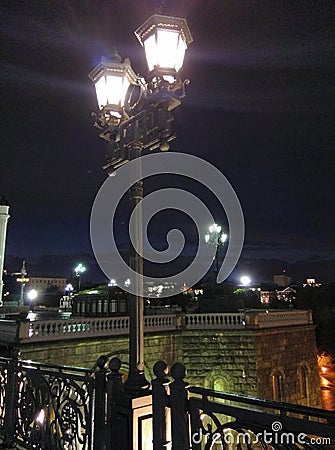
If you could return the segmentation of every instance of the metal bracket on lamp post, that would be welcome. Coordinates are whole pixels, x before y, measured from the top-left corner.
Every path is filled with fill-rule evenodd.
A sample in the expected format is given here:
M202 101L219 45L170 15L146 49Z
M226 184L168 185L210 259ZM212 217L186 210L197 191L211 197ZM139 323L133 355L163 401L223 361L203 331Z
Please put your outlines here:
M134 158L132 154L134 145L140 142L143 149L147 149L151 151L158 149L165 151L169 150L169 143L178 136L172 132L172 123L174 119L173 115L167 104L164 103L153 106L149 105L144 109L118 126L114 126L101 122L96 115L95 126L102 132L98 135L109 143L106 154L107 163L103 167L109 175L113 175L114 171ZM173 100L178 100L174 95Z

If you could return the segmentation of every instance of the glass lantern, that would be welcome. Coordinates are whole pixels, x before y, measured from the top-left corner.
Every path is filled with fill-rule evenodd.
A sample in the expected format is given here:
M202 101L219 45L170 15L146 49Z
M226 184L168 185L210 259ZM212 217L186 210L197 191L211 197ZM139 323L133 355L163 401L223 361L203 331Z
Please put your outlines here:
M186 50L188 46L193 40L189 29L185 19L156 14L152 16L142 25L135 31L135 34L144 48L150 75L165 75L174 78L182 67Z
M89 75L95 86L98 104L101 114L107 119L111 116L116 119L121 120L124 110L125 101L128 89L131 84L136 84L137 80L137 77L131 66L130 60L128 58L121 62L121 58L115 51L112 56L113 57L107 58L103 57L101 63L93 69Z

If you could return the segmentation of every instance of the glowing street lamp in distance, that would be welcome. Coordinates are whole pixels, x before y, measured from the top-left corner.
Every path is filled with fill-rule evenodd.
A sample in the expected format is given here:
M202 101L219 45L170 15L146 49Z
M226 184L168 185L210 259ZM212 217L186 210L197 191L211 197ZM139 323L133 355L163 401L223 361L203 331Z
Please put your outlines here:
M80 276L78 275L81 274L86 271L86 267L81 263L80 263L74 268L76 269L74 269L76 276Z
M74 289L72 284L70 283L68 283L65 287L65 289L64 289L66 293L70 294Z
M28 291L27 296L30 301L32 301L36 299L38 295L37 291L34 289L32 289Z
M80 263L74 268L75 274L78 280L77 285L78 283L77 289L78 287L78 292L80 291L81 283L81 275L86 271L86 267L81 263Z
M241 284L244 286L249 286L251 282L251 281L250 277L245 275L246 276L242 276L240 279Z
M29 320L33 320L35 319L34 315L29 317L29 314L33 312L32 311L33 306L32 306L34 299L35 301L38 296L38 292L35 290L37 289L30 289L27 293L28 301L29 299L29 304L30 312L27 317Z

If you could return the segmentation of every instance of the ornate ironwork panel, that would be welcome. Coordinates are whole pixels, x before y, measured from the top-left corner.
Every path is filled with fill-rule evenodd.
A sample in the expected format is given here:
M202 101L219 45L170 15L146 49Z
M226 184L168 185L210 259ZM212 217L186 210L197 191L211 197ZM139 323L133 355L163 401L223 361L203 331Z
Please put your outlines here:
M7 374L8 372L7 368L7 364L3 365L0 365L0 429L0 433L3 434L5 418L6 410L6 404L5 400L6 396Z
M14 390L11 394L15 401L12 417L15 421L14 436L9 440L25 449L76 450L89 450L93 448L92 436L94 379L91 372L81 369L75 369L51 365L42 365L18 360L14 365ZM3 386L6 382L6 368L0 372L1 388L1 395L6 395ZM0 410L2 420L10 420L5 411Z
M266 449L270 446L274 449L301 449L326 448L335 443L335 413L312 408L258 399L232 394L222 393L200 388L190 388L189 392L198 395L189 397L189 410L191 422L191 432L192 450L247 449L261 450Z

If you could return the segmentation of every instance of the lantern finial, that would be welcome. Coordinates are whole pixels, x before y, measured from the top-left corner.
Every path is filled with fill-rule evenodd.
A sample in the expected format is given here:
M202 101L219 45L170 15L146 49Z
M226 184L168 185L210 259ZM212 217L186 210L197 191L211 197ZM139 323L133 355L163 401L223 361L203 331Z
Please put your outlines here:
M158 14L164 15L168 15L169 11L168 9L166 0L162 0L160 6L158 10Z
M116 48L113 48L115 49L111 52L109 54L106 59L109 60L114 63L121 63L122 61L122 59L118 52Z

